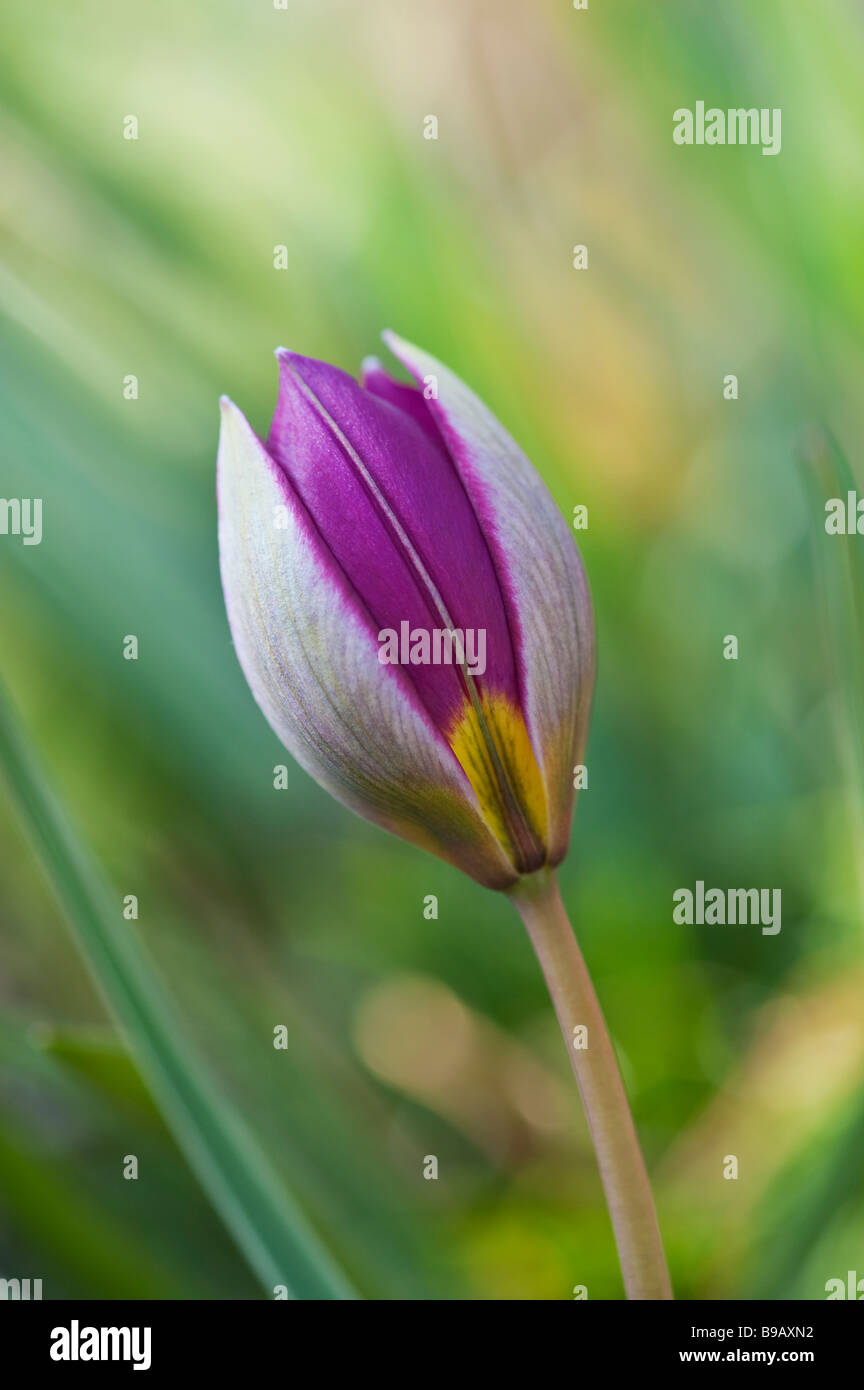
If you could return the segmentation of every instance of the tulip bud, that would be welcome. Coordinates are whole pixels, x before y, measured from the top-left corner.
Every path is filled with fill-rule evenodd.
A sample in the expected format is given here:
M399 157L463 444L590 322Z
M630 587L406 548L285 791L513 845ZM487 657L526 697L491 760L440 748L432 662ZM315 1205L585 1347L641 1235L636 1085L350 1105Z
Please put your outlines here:
M218 479L220 560L227 611L238 656L254 696L277 735L305 769L342 802L371 820L451 861L485 886L506 890L523 875L560 862L566 853L573 799L572 768L582 760L594 672L593 620L584 572L571 532L532 465L484 405L442 364L392 335L384 336L416 384L395 381L376 360L365 363L362 385L332 366L279 349L280 392L269 438L262 444L238 409L223 397Z

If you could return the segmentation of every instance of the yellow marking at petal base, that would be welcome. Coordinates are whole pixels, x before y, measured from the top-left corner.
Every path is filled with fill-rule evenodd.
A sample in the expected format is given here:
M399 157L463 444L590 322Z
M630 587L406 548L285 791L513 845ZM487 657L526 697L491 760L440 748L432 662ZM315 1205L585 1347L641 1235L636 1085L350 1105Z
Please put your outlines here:
M546 845L547 813L545 789L521 711L504 696L483 694L480 698L482 713L520 813L542 845ZM507 797L492 759L477 710L466 700L464 713L455 720L448 734L448 741L473 788L487 822L514 862L518 861L518 852L510 829L511 819L507 811Z

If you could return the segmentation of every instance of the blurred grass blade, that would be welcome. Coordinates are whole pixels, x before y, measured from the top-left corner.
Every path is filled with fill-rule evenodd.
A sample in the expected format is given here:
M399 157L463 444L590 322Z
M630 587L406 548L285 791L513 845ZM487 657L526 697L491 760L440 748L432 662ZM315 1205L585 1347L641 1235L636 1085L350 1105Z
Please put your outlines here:
M108 1006L123 1031L163 1117L214 1206L265 1289L272 1295L274 1285L285 1285L292 1297L310 1299L346 1299L356 1295L273 1172L240 1118L219 1095L183 1038L172 1008L130 925L123 922L97 869L71 829L23 735L4 691L0 686L0 762L24 820L75 935L76 942Z
M835 1113L812 1140L774 1175L758 1217L758 1238L753 1244L759 1254L744 1297L774 1301L807 1296L797 1285L833 1222L842 1227L858 1202L860 1190L860 1156L864 1148L864 1111L859 1086L839 1113Z
M813 530L814 563L823 621L821 629L822 646L827 667L842 698L838 714L841 768L848 769L845 776L849 799L857 824L856 839L864 833L864 557L857 536L830 537L821 525ZM801 454L804 477L816 517L824 518L827 499L857 492L857 481L840 446L825 428L812 426ZM864 864L858 863L859 893L864 904Z

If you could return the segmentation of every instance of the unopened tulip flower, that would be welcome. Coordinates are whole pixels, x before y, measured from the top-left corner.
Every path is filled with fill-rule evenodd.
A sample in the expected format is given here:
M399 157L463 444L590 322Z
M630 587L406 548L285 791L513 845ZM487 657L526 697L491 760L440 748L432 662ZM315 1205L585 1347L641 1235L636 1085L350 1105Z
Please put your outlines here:
M608 1033L558 892L554 871L567 852L574 794L574 768L582 762L594 676L594 622L583 568L572 534L533 466L489 410L441 362L389 333L385 341L414 381L405 385L370 358L360 383L333 366L279 348L280 390L270 434L264 444L233 403L223 397L218 476L220 561L227 611L237 653L252 692L277 735L305 769L350 809L448 860L485 886L507 892L523 917L547 979L591 1126L630 1297L671 1297L650 1189Z

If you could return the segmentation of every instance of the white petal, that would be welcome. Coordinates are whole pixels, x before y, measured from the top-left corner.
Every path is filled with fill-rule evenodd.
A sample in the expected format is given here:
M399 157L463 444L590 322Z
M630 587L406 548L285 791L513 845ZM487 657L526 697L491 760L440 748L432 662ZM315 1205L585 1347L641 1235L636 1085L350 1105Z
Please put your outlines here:
M516 642L523 710L548 793L550 859L556 863L566 851L573 797L573 767L583 759L595 665L593 614L584 569L571 530L532 464L492 413L464 383L435 358L388 332L384 340L421 387L430 376L436 378L437 396L428 400L486 535L503 590L510 625Z

